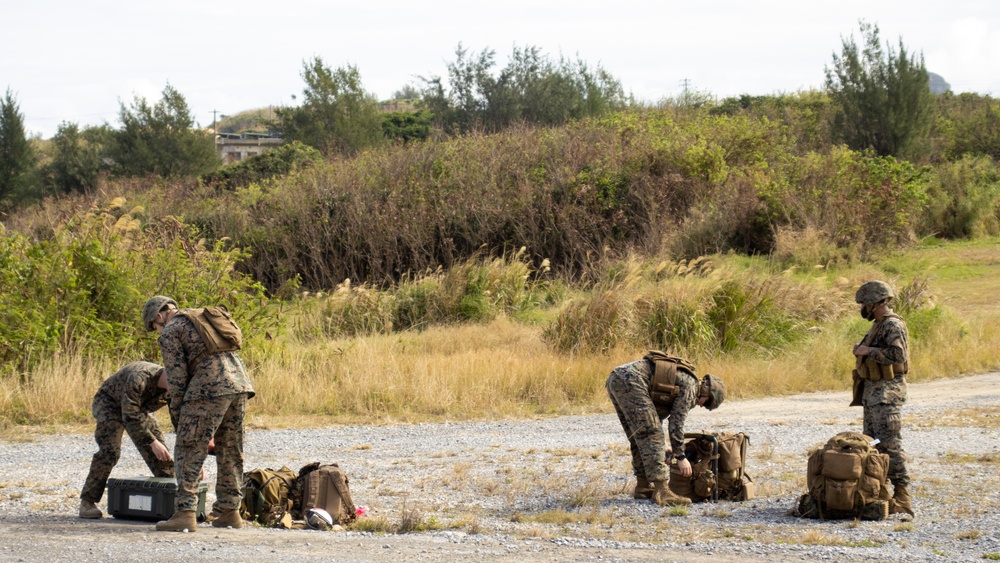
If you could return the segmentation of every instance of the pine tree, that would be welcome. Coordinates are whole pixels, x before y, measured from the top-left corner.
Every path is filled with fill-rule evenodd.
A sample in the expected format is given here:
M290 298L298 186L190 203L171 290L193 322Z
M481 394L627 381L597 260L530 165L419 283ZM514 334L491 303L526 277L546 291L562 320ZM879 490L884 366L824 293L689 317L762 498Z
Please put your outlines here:
M861 51L852 37L843 39L841 56L833 55L833 66L826 68L826 87L831 97L839 106L833 125L840 140L855 150L872 150L880 156L911 156L919 152L921 143L929 133L932 120L933 100L929 85L929 76L924 65L923 56L909 55L900 38L898 52L888 45L883 49L880 40L878 27L861 21L860 29L863 40Z
M29 182L35 163L35 154L25 133L23 117L10 89L8 89L5 98L0 101L0 206L6 206L10 204L12 199L22 193Z

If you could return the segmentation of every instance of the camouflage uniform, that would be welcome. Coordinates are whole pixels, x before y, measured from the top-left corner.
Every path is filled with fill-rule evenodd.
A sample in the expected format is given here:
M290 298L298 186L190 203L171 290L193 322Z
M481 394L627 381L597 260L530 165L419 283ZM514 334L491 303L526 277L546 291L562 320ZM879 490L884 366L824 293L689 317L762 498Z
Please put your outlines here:
M247 400L255 394L241 359L234 351L205 356L193 367L187 364L203 355L205 346L194 324L187 318L176 314L163 328L158 341L166 370L170 402L169 411L178 436L174 454L178 485L175 506L176 511L192 511L197 509L197 489L203 464L208 454L208 443L214 437L218 470L215 507L219 510L238 510L242 499L243 457L243 427Z
M696 378L685 371L678 369L675 383L679 388L679 393L669 408L653 404L650 394L650 383L653 371L653 364L645 358L613 369L607 380L606 388L630 443L634 475L652 482L669 480L669 468L665 456L666 445L662 424L663 418L668 418L668 432L672 452L683 453L684 426L688 412L695 406L698 397L699 383Z
M905 375L899 374L890 380L865 380L862 398L864 427L864 434L880 439L877 450L888 455L890 459L888 475L894 485L909 485L910 480L905 463L905 456L901 436L901 409L907 399L907 387ZM908 341L908 334L905 322L897 315L890 313L874 323L863 341L871 350L868 357L880 364L900 364L909 360Z
M134 362L125 366L106 380L95 395L92 405L92 413L97 422L94 438L100 449L93 456L89 472L80 496L81 500L93 503L99 502L103 496L108 478L120 457L123 432L127 432L155 477L174 477L173 462L157 460L150 445L156 440L164 443L164 438L152 413L167 404L166 391L157 386L162 366L147 362Z

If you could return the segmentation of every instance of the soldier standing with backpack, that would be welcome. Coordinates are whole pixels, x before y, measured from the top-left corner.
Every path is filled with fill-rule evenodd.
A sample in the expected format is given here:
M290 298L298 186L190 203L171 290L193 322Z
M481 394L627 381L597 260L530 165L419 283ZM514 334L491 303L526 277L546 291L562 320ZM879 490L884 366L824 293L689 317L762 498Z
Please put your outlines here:
M167 404L165 371L162 366L148 362L134 362L125 366L103 382L92 403L92 413L96 420L95 439L100 449L94 454L81 496L79 514L81 518L97 519L104 515L96 506L103 496L110 473L120 458L122 434L126 431L155 477L174 477L173 457L163 443L164 439L153 413Z
M164 296L153 296L143 307L142 318L145 329L159 331L158 341L166 370L170 413L177 435L174 457L178 484L174 513L169 520L158 522L155 529L165 531L196 531L197 487L201 478L202 467L209 452L209 442L214 438L215 452L218 470L215 508L222 514L211 522L212 526L240 528L243 524L239 511L242 495L244 422L246 403L255 393L242 361L234 350L208 354L208 344L196 325L197 310L179 310L174 300Z
M725 399L725 387L720 378L707 374L701 383L694 374L694 367L685 361L655 351L642 359L614 368L606 382L607 391L631 446L633 470L637 480L633 495L634 499L650 499L658 505L691 504L691 499L673 493L669 488L669 456L675 461L682 476L691 477L692 468L684 453L684 426L688 412L697 404L714 411ZM660 380L656 364L669 367L670 380ZM662 422L663 418L669 418L668 431L671 448L667 448Z
M907 324L889 307L894 295L889 285L881 281L870 281L861 285L856 293L856 302L861 305L860 316L874 323L864 338L853 350L856 360L856 368L853 373L854 387L852 406L863 405L863 434L879 439L876 449L889 456L888 478L894 486L893 496L889 504L889 513L904 513L914 516L908 487L910 480L905 463L905 456L901 436L901 409L907 398L906 374L909 358Z

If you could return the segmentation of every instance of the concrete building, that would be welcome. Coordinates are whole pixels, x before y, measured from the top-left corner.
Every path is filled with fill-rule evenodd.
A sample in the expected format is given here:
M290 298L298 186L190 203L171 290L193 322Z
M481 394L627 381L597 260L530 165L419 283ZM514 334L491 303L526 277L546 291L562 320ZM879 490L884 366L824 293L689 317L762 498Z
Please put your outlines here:
M216 133L216 148L218 156L227 164L239 162L251 156L258 155L282 144L283 139L263 133Z

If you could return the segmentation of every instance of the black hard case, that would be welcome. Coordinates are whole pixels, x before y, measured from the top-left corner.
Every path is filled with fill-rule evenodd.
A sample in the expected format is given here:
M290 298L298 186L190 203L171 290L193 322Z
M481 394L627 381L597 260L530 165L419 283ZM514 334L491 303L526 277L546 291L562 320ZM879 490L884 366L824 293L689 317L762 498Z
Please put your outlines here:
M125 518L149 520L165 520L170 518L174 511L177 484L175 478L163 477L132 477L130 478L110 478L107 483L108 513L117 518ZM199 486L198 505L196 512L197 519L202 522L205 518L205 511L207 486L203 481Z

